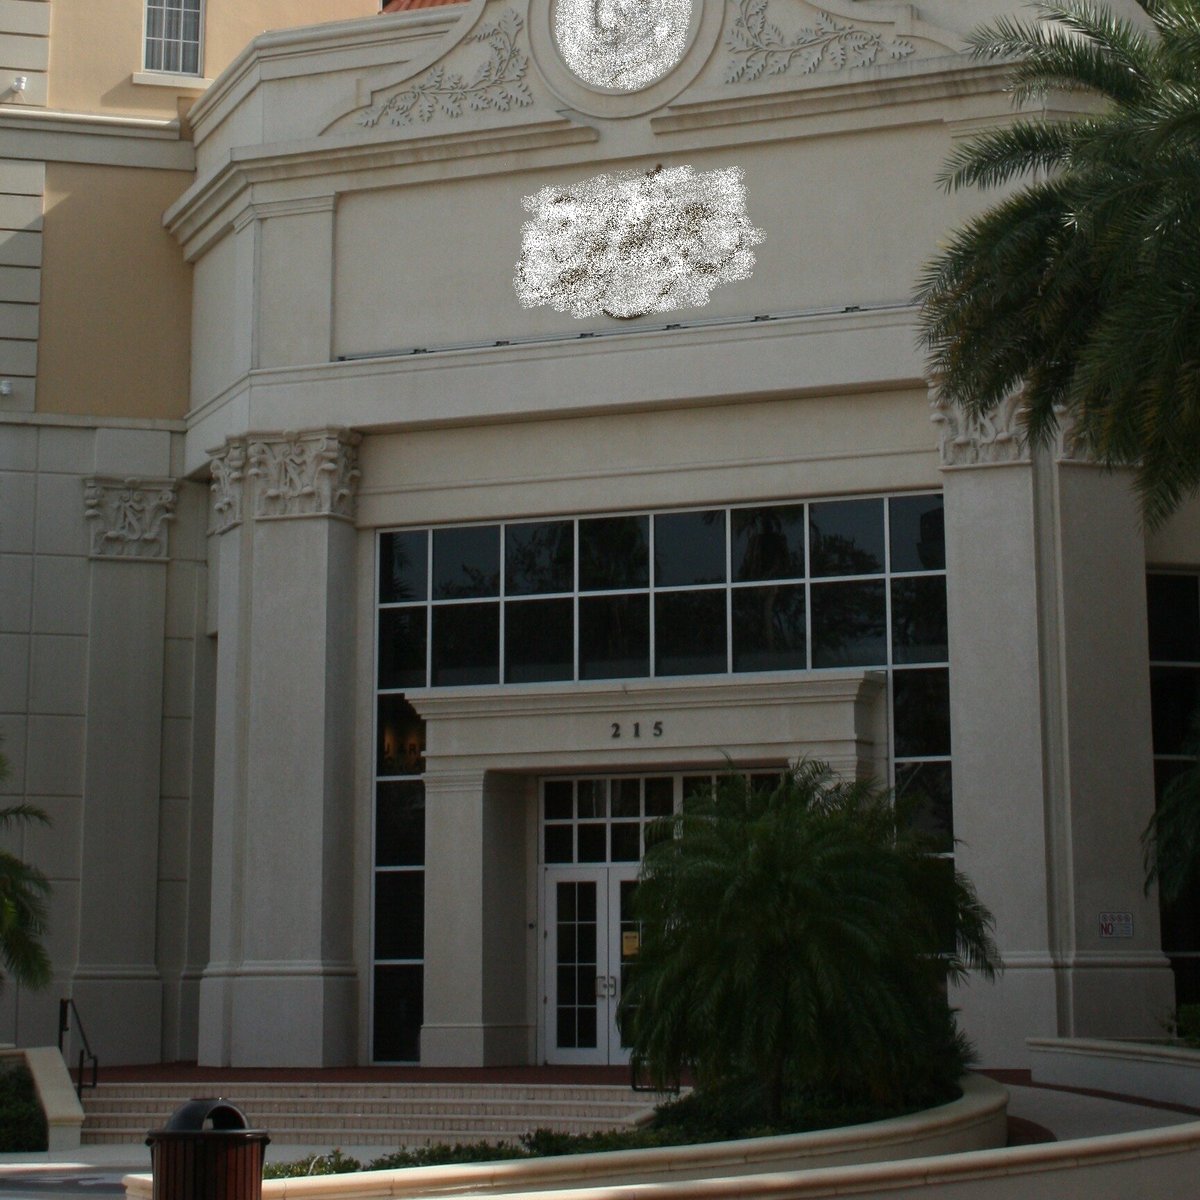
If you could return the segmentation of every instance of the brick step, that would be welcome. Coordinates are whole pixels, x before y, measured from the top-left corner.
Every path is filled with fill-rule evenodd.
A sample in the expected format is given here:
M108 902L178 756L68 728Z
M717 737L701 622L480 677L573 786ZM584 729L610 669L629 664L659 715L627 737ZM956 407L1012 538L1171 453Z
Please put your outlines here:
M359 1084L270 1083L226 1081L216 1085L190 1082L109 1084L85 1093L83 1140L90 1144L142 1141L149 1130L161 1128L171 1113L189 1098L215 1092L224 1095L279 1144L413 1146L433 1142L517 1141L521 1135L541 1127L574 1134L626 1127L659 1098L616 1085L535 1085L424 1083Z
M378 1147L381 1154L392 1149L421 1147L433 1144L469 1144L482 1141L518 1144L523 1130L497 1133L493 1130L466 1129L452 1132L441 1130L411 1129L390 1131L330 1128L318 1130L270 1132L273 1146L315 1146L328 1148L357 1146ZM141 1143L145 1136L145 1130L105 1130L82 1135L82 1143L88 1145L125 1144ZM563 1128L555 1131L566 1133L586 1133L592 1130Z
M357 1109L340 1112L321 1112L317 1110L276 1112L269 1116L251 1113L255 1126L296 1128L359 1122L367 1126L383 1124L394 1127L420 1123L432 1128L453 1128L467 1122L477 1124L482 1128L536 1128L540 1124L584 1124L598 1128L611 1128L629 1123L632 1112L607 1112L599 1115L576 1112L559 1112L548 1109L492 1114L464 1108L451 1112L363 1112ZM84 1129L107 1127L142 1127L145 1121L155 1122L155 1114L132 1112L129 1114L97 1114L84 1117Z
M480 1100L500 1098L517 1102L543 1100L555 1103L573 1100L594 1100L633 1099L639 1095L623 1085L537 1085L375 1084L270 1084L232 1081L214 1082L197 1081L180 1084L101 1084L96 1090L85 1090L85 1102L101 1099L176 1100L205 1094L268 1099L295 1097L325 1100L349 1097L370 1097L374 1099L406 1099L443 1097L458 1100Z

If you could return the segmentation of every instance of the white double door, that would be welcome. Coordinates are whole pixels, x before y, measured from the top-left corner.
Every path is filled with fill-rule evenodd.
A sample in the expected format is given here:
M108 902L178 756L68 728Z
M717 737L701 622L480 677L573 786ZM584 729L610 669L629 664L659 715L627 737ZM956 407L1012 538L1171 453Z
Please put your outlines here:
M638 872L638 864L610 866L544 868L544 1040L546 1061L554 1064L627 1064L630 1052L622 1044L616 1020L617 1006L639 947L639 928L630 911Z

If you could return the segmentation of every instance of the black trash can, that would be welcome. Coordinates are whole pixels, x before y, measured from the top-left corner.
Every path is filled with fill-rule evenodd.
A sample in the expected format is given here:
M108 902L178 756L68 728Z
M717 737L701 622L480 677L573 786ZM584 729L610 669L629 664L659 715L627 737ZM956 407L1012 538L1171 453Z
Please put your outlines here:
M263 1155L270 1138L264 1131L248 1129L245 1115L235 1106L221 1098L201 1098L192 1100L178 1108L162 1129L150 1131L145 1142L151 1149L153 1180L153 1200L261 1200Z

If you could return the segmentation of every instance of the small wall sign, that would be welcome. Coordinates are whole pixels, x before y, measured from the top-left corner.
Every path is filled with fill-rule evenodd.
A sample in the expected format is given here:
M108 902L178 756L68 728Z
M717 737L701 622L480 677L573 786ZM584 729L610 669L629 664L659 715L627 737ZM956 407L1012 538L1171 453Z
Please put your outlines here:
M1113 938L1132 938L1134 934L1133 914L1129 912L1106 912L1099 913L1099 934L1102 939Z
M624 737L638 738L647 737L658 738L663 735L664 727L662 720L639 720L628 722L610 722L609 729L611 739L620 739Z

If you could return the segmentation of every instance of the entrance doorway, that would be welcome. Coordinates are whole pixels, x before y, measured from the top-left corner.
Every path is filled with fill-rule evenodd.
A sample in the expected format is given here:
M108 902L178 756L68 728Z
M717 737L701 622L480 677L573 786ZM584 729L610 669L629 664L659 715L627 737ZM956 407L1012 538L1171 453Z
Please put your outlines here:
M630 912L649 822L670 814L679 808L683 777L673 775L543 780L541 788L542 810L541 828L543 964L543 1056L549 1064L623 1064L629 1060L628 1048L622 1044L616 1020L617 1007L639 948L639 929Z
M547 1058L554 1063L617 1064L628 1062L628 1050L622 1043L616 1019L617 1007L638 948L638 928L629 911L639 869L635 866L546 870Z

